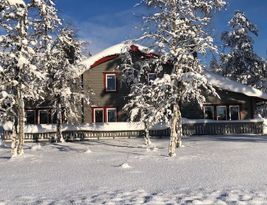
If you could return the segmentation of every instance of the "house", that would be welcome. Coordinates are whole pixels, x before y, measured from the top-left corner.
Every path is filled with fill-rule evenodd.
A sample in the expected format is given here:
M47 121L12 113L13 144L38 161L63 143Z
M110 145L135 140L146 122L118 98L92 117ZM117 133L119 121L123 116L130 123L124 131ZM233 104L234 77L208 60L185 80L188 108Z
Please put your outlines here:
M182 116L185 120L183 126L184 134L190 135L195 134L217 134L240 133L262 133L263 125L263 121L251 120L255 117L256 105L267 100L267 94L249 86L246 86L208 71L203 71L208 80L215 88L219 97L206 95L207 100L202 108L195 102L191 102L183 105L182 110ZM128 113L122 109L127 101L127 97L130 90L129 86L123 81L119 67L121 63L120 55L125 48L125 44L121 43L104 50L97 54L86 59L82 63L85 67L84 71L81 75L81 83L84 90L88 90L92 89L95 93L92 97L92 103L89 107L81 102L81 107L80 120L76 124L95 124L100 125L104 123L112 123L129 121ZM55 109L44 104L36 107L28 107L26 111L27 124L50 124L55 122ZM142 53L149 57L153 54L147 54L147 48L137 45L131 45L132 52ZM154 73L149 73L147 77L148 82L156 77ZM164 135L169 133L165 131L163 132L153 132L153 135Z
M101 52L96 55L89 58L82 63L88 68L82 75L84 89L93 89L95 93L93 97L93 105L89 107L83 107L84 116L82 122L89 123L114 122L121 121L127 121L128 119L127 113L123 112L122 109L126 102L129 91L129 87L121 80L121 75L118 67L121 62L120 55L125 46L124 44L118 44ZM259 90L239 83L205 70L204 73L210 83L215 87L217 92L220 97L210 96L206 96L207 102L201 109L197 103L189 103L183 106L182 115L184 118L193 119L224 120L246 120L254 118L256 107L256 103L267 100L267 95ZM133 47L136 52L140 52L146 48L138 45ZM149 73L147 77L149 79L155 78L155 73Z

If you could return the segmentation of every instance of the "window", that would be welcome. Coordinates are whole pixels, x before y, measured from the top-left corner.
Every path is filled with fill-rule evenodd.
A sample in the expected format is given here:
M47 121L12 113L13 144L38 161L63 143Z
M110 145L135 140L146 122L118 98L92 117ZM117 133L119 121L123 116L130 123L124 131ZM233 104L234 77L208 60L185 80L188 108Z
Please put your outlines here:
M93 122L99 123L104 122L104 109L102 108L94 108L93 111Z
M95 123L112 122L117 122L117 109L115 108L95 107L97 108L92 108L92 122Z
M33 110L27 110L26 113L26 124L35 124L35 111Z
M107 121L108 122L116 122L117 120L117 109L115 108L107 108L106 111L107 119L106 117Z
M156 73L148 73L148 82L149 84L157 78Z
M226 106L217 106L216 108L217 120L227 120L227 110Z
M49 123L49 119L48 112L47 110L39 110L39 124L48 124Z
M213 120L214 118L214 107L212 106L204 106L204 119L209 119Z
M105 76L105 82L104 82L105 84L104 89L105 87L105 91L110 92L112 92L117 91L116 80L116 73L106 73L104 74Z
M234 106L229 106L229 119L232 120L240 120L240 109L238 105L232 105Z

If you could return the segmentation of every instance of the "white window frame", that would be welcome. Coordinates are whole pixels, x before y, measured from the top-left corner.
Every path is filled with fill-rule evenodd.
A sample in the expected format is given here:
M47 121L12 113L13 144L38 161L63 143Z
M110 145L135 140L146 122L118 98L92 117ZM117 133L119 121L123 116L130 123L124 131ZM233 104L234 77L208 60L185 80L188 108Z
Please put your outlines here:
M214 106L210 105L204 105L204 119L206 119L208 118L205 118L206 108L210 107L211 109L212 107L212 113L213 111L212 116L213 121L214 120L215 112Z
M231 108L233 107L237 107L238 109L238 120L240 120L240 106L238 105L230 105L229 108L229 120L233 120L231 118Z
M30 109L32 110L26 110L26 123L27 121L27 112L33 112L34 116L34 123L32 124L36 124L36 110Z
M226 119L224 120L227 120L227 106L223 105L218 105L220 106L216 106L216 120L218 120L218 108L222 107L226 109Z
M41 120L40 117L41 117L40 113L42 112L46 112L47 114L48 120L47 124L49 124L49 111L46 109L42 109L44 110L38 110L38 123L39 125Z
M108 92L113 92L117 91L117 77L116 73L105 73L105 91ZM114 90L108 89L108 76L114 76L115 78L114 77L115 81L115 89Z
M110 110L114 110L116 115L116 121L114 122L117 122L117 108L106 108L106 122L110 122L108 120L108 111Z
M152 83L150 82L156 80L154 79L155 80L150 80L150 76L153 75L155 75L157 79L157 74L155 73L148 73L147 78L148 76L148 83Z
M105 122L104 113L104 108L93 108L93 123L100 123L102 122L96 122L96 111L97 111L101 110L102 112L102 116L103 120L102 123L104 123Z

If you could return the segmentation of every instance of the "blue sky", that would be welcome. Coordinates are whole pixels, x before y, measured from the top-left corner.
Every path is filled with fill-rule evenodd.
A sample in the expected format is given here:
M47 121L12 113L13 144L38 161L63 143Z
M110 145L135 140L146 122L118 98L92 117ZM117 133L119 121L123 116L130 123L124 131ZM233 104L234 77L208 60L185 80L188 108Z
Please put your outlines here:
M125 40L137 37L141 32L137 29L141 24L142 14L147 12L145 8L133 6L139 2L139 0L63 0L56 0L57 8L59 9L60 15L67 22L69 22L77 28L78 35L81 39L86 40L90 43L90 49L93 54L98 52L103 49ZM259 36L255 39L255 51L262 57L266 57L267 41L267 0L230 0L226 10L221 11L216 15L212 24L214 31L215 42L219 44L220 43L219 39L222 31L229 29L227 23L233 14L235 10L240 10L244 11L249 19L256 24L259 30Z

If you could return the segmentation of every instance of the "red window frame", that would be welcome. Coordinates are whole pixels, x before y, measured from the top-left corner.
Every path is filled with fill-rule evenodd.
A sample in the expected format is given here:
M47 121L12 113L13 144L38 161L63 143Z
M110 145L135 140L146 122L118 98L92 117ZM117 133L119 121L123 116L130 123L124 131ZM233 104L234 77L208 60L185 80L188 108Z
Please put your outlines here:
M103 72L103 78L104 88L104 92L109 93L113 93L118 91L118 73L116 72ZM116 80L115 84L116 88L115 90L108 90L107 87L107 76L111 75L109 76L115 76L115 80Z
M95 110L103 110L103 116L104 114L103 119L104 119L103 123L108 123L108 110L114 109L115 111L116 109L116 123L118 120L118 112L116 107L93 107L91 108L92 110L92 123L96 123L95 120Z

